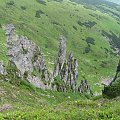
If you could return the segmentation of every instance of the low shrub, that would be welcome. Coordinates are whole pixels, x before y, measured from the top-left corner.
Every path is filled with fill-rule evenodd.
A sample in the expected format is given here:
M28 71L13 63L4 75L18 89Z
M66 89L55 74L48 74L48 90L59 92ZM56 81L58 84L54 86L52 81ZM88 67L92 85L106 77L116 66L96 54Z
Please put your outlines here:
M110 85L109 86L105 86L103 92L102 90L103 97L106 97L111 99L112 98L116 98L114 97L120 96L120 73L119 73L117 78L115 82L114 82Z
M5 4L10 5L11 5L11 6L15 4L15 2L14 1L10 1Z
M21 6L22 11L23 10L24 10L28 9L24 6Z
M42 16L40 15L45 13L41 10L37 10L36 13L35 17L40 18Z

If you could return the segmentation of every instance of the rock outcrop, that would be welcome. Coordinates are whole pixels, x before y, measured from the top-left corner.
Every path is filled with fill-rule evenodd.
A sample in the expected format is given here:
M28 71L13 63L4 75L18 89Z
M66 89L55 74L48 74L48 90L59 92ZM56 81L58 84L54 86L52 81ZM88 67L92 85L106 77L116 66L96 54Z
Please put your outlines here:
M70 91L84 93L90 91L90 86L88 86L86 81L84 82L81 81L81 85L80 85L79 89L77 88L78 72L78 64L77 59L74 58L72 52L67 59L66 54L66 38L62 36L60 38L59 50L57 60L54 69L53 74L51 74L48 70L46 66L45 61L43 57L41 49L37 46L30 40L27 39L29 38L22 36L18 36L16 33L15 28L13 24L9 24L4 26L3 27L6 32L7 45L8 51L9 63L9 67L12 68L12 67L15 69L10 69L8 72L8 74L12 74L11 73L19 78L25 79L35 86L39 88L45 89L49 89L61 91ZM0 62L0 73L3 74L5 73L4 67L2 62Z
M63 91L67 91L65 90L70 89L74 91L76 90L76 83L78 79L78 64L77 60L73 57L72 53L70 54L68 60L66 57L66 39L64 37L60 37L60 43L59 47L58 58L57 62L55 66L54 73L54 77L59 76L62 81L64 85L62 85L62 92ZM60 87L61 89L61 86L59 86Z
M79 87L78 88L78 92L83 93L85 93L93 95L92 91L90 87L90 84L89 86L87 80L81 80L81 83Z
M54 73L53 72L54 75L53 76L55 77L59 75L60 75L61 71L66 59L66 41L65 37L61 36L59 40L60 40L59 49L57 60L57 62L55 66Z
M44 58L43 58L41 49L32 42L33 41L28 40L28 38L23 36L18 36L16 33L15 28L13 24L9 24L5 26L3 26L3 27L6 32L7 43L8 53L9 60L12 61L17 68L20 72L20 74L22 78L27 71L28 75L27 80L31 83L35 85L37 87L42 88L46 87L46 85L44 86L41 80L42 79L44 79L46 81L50 81L50 74L47 69L46 66ZM41 75L40 77L36 77L31 74L34 70L40 73Z
M118 76L118 75L120 72L120 59L117 67L115 76L113 80L111 81L110 85L111 85L117 80Z

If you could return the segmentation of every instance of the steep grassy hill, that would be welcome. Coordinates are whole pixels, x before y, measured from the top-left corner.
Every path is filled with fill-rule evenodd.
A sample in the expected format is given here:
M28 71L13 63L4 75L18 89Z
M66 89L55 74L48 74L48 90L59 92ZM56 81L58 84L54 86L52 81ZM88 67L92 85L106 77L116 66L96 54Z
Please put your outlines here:
M24 81L23 80L19 86L13 85L12 85L7 82L0 81L1 82L0 87L0 119L3 120L18 120L16 119L23 120L73 120L100 120L119 120L120 118L120 98L118 98L111 100L104 99L100 96L92 98L88 96L87 98L84 96L78 93L64 93L48 91L44 91L36 88Z
M57 53L58 45L59 41L58 40L60 34L64 35L67 39L67 49L68 53L73 52L74 56L78 59L79 63L79 80L84 79L88 79L92 86L92 90L98 90L102 87L95 84L101 81L101 77L111 77L114 75L115 67L117 63L117 59L116 54L113 49L120 47L116 44L119 42L120 36L119 38L120 30L119 32L120 26L120 22L119 24L118 16L113 16L113 14L109 12L105 13L99 9L101 6L109 10L113 10L117 14L120 12L112 8L107 5L100 5L94 9L94 5L90 7L81 3L82 4L77 4L73 2L66 0L50 0L46 1L36 0L1 0L0 3L0 48L1 48L0 55L0 59L5 61L7 64L6 47L6 43L5 34L2 28L2 24L12 23L16 26L18 34L27 36L28 38L32 40L38 45L42 48L45 57L49 68L52 69ZM116 38L116 42L114 41Z
M91 85L93 91L97 92L101 91L102 87L99 83L104 79L111 78L114 76L117 63L118 63L118 56L119 52L117 52L120 48L120 14L120 6L112 3L106 2L99 0L91 0L91 2L88 0L22 0L0 0L0 60L3 60L6 66L7 66L8 59L6 55L7 53L5 33L2 28L2 24L12 23L16 26L17 34L27 36L30 40L34 41L37 45L41 47L48 66L51 71L54 67L53 65L55 61L58 49L58 45L59 41L58 39L60 35L64 35L67 39L67 53L73 52L74 56L78 59L79 65L79 81L82 79L88 79L88 81ZM26 81L22 80L11 75L6 76L0 75L0 120L64 120L106 120L120 120L120 97L113 99L109 100L104 98L100 95L100 96L93 97L88 95L82 95L79 93L73 93L69 92L67 93L44 90L39 89L30 84Z

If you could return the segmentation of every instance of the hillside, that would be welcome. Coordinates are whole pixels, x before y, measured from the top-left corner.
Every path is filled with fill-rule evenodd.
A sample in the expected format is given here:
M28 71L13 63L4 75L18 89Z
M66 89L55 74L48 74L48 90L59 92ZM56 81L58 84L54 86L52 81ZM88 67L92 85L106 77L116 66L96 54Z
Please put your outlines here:
M118 0L107 0L109 1L120 5L120 1Z
M79 5L66 1L61 2L51 1L47 2L42 2L31 0L27 1L22 1L13 0L15 1L4 0L0 0L0 24L2 25L8 23L14 23L17 28L17 34L24 35L35 42L35 43L41 47L46 59L48 67L51 69L53 67L52 63L54 63L57 54L56 50L58 49L58 41L59 35L64 35L67 39L67 49L68 53L73 52L74 56L78 59L79 65L79 79L88 79L92 86L95 91L99 87L94 84L101 81L101 77L111 77L114 73L115 67L117 63L117 58L114 50L113 49L114 46L118 48L113 39L111 47L108 39L114 38L119 40L119 30L120 28L119 21L110 14L104 13L99 10L99 9L95 11L94 8L87 8L79 3ZM1 40L0 46L2 51L1 50L0 58L6 62L7 62L6 51L6 42L4 32L1 28L0 30L1 34L0 38ZM113 10L117 13L119 11ZM104 6L105 8L108 6ZM110 9L112 8L107 8Z
M24 120L22 119L31 120L50 120L48 119L55 120L67 120L67 119L71 120L75 120L98 119L108 120L110 119L119 120L120 118L119 114L120 108L120 99L119 97L112 100L103 99L101 96L96 97L92 98L88 97L86 98L84 95L72 93L64 93L48 91L44 91L36 88L26 82L22 82L19 86L8 84L10 83L1 82L0 87L0 119L3 120L17 120L15 119Z
M120 108L120 97L115 97L120 95L119 89L120 81L119 83L120 63L118 63L120 52L120 5L104 0L30 0L0 0L0 72L4 74L0 74L0 119L5 120L14 120L18 119L23 120L75 120L82 120L103 119L105 120L110 119L119 120ZM105 86L105 82L110 82L114 77L117 73L116 82L111 85ZM79 89L82 85L83 92ZM26 63L31 65L24 66ZM54 85L54 89L50 87ZM116 65L118 70L116 72ZM29 84L33 82L36 84Z

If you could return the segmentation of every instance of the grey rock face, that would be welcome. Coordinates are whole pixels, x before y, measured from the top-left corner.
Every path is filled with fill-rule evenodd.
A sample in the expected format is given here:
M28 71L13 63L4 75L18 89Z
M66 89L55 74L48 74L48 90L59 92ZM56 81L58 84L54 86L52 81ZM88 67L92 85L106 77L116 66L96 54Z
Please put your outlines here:
M78 64L77 60L73 57L72 52L69 56L68 61L68 79L67 83L69 83L71 87L75 90L76 83L78 79Z
M51 87L46 84L44 84L40 77L36 76L34 76L28 75L27 80L32 84L37 87L45 90L46 89L51 89L49 88Z
M76 87L76 82L78 78L78 64L77 60L73 57L72 53L70 54L68 60L66 57L66 39L64 37L60 37L60 43L59 47L58 58L54 71L54 77L59 76L66 86L70 86L68 87L75 91ZM62 91L67 89L68 88L63 88L64 86L59 86L62 87L62 90Z
M65 37L61 36L59 40L60 40L59 49L57 61L54 71L54 77L57 77L55 76L60 75L61 70L64 63L66 59L66 41Z
M73 57L72 53L70 54L68 58L66 58L66 37L65 39L62 35L59 40L60 40L58 55L56 64L54 68L53 75L49 72L46 66L45 61L43 57L41 49L32 42L33 41L28 40L28 38L23 36L18 36L16 33L15 28L13 24L9 24L5 26L3 26L3 27L6 32L7 46L8 50L8 54L9 60L11 64L10 65L16 68L17 68L17 76L21 77L22 78L26 78L30 83L39 88L46 89L51 89L55 90L64 91L71 90L75 92L78 88L78 90L80 93L92 92L90 91L90 87L87 83L87 81L81 81L81 84L79 88L76 87L77 82L78 78L78 64L77 60ZM2 62L0 62L0 74L4 74L5 70ZM54 87L51 86L53 86L54 80L56 77L61 78L57 81L54 82L61 82L59 86L54 85Z
M91 90L90 85L88 85L87 80L81 80L81 83L79 87L78 86L78 91L81 93L87 93L92 95L93 94Z
M4 75L5 73L6 75L6 71L4 67L4 64L1 60L0 63L0 74Z
M11 60L20 72L21 77L23 77L25 73L25 72L32 73L34 69L35 70L41 74L41 76L40 78L32 76L30 77L29 75L28 80L28 81L35 85L37 87L43 88L44 84L42 83L41 78L43 79L43 77L45 81L50 81L50 74L47 69L46 66L45 61L42 55L42 53L39 47L38 47L31 41L27 39L29 38L22 36L18 36L16 33L15 28L13 24L9 24L5 26L3 26L3 27L6 32L7 45L8 51L8 55L10 62Z

